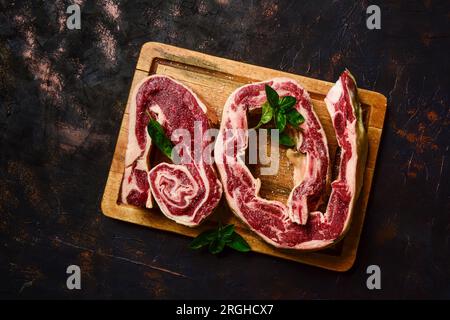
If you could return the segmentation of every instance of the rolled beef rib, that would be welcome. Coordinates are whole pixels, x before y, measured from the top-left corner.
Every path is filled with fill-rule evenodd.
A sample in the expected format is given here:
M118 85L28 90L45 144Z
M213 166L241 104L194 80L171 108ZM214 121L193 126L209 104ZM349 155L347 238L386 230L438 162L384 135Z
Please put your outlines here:
M345 232L348 226L353 209L360 190L367 150L367 141L361 115L361 108L357 98L357 90L355 81L349 72L345 71L329 92L325 100L328 111L332 119L338 143L341 148L339 172L337 177L331 184L332 189L325 214L316 210L325 191L329 172L329 155L325 134L313 109L309 96L305 90L292 79L284 78L276 78L269 81L247 85L237 89L228 99L224 107L220 131L215 147L215 158L228 203L234 213L268 243L280 248L307 250L323 248L338 240ZM294 167L294 186L286 205L278 201L270 201L259 196L260 180L254 178L242 159L247 147L248 138L247 111L259 108L267 100L264 89L267 83L282 97L287 95L294 96L297 100L296 109L305 117L305 122L300 126L297 150L306 154L306 168ZM238 145L236 152L230 150Z
M121 199L122 203L143 207L152 208L152 194L164 215L178 223L190 226L196 226L212 212L219 202L222 192L222 187L212 164L205 161L203 153L194 157L194 142L203 151L208 145L209 141L203 138L205 131L209 129L209 124L206 107L195 94L189 88L167 76L155 75L143 79L137 86L132 96L129 113L129 123L128 142L125 160L125 169L121 191ZM149 158L152 142L147 132L147 126L150 116L161 124L167 137L171 139L174 144L181 143L173 133L176 129L180 129L194 137L194 131L198 130L197 135L202 137L201 141L184 141L186 154L179 156L185 160L180 164L176 164L163 162L150 169Z

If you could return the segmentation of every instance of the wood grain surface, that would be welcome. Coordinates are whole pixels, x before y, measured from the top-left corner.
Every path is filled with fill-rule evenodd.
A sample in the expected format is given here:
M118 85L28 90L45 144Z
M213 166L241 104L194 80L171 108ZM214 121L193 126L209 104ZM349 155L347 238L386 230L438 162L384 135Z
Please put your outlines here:
M369 140L369 152L361 195L357 202L350 229L344 239L332 247L317 252L304 252L277 249L265 243L233 215L223 199L213 215L208 221L198 228L191 228L180 225L166 218L157 208L146 209L125 205L118 202L119 191L124 169L124 158L127 146L129 97L122 123L101 205L103 213L109 217L150 227L194 237L200 232L214 224L219 215L223 222L235 224L238 231L247 240L254 251L273 256L300 262L336 271L347 271L353 264L355 259L369 195L386 109L386 98L381 94L371 91L360 89L359 94L363 109L364 121ZM328 140L332 163L334 162L337 145L333 127L323 99L333 84L328 82L220 58L160 43L150 42L143 45L138 61L130 91L132 92L136 84L145 77L151 74L168 75L190 87L208 106L211 120L214 126L218 127L225 101L231 92L241 85L277 77L289 77L295 79L310 93L314 107L324 127ZM292 177L293 171L283 151L280 154L280 170L277 176L269 176L259 175L259 164L251 167L252 172L262 180L260 195L266 198L285 202L293 186Z

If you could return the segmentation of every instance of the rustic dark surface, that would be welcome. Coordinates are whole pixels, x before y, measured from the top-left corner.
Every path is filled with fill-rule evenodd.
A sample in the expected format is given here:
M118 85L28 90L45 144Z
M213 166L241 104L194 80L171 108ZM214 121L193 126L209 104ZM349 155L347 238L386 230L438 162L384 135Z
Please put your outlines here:
M367 1L199 1L81 1L82 30L67 30L65 9L72 1L0 1L0 298L325 298L450 298L450 262L449 139L450 7L447 1L387 1L382 5L382 30L368 30L365 25ZM111 220L101 214L99 206L140 46L147 41L157 41L232 59L335 82L343 68L348 67L356 76L359 86L383 93L388 99L388 111L367 215L356 263L349 272L340 274L260 255L229 252L217 257L187 249L189 238ZM382 275L382 290L369 291L366 287L366 267L372 264L380 265ZM82 272L82 290L67 290L65 269L71 264L80 265Z

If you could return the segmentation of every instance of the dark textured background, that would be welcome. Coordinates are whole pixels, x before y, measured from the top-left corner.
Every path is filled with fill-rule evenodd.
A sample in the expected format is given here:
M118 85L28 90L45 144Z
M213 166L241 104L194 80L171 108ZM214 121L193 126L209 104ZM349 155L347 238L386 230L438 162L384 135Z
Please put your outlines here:
M450 298L449 111L450 8L447 1L387 1L382 4L382 29L371 31L365 25L367 1L194 1L82 1L82 30L67 30L65 8L71 1L0 1L0 297L39 298L139 298ZM350 272L340 274L256 254L226 253L219 257L187 249L189 238L111 220L101 214L99 206L140 47L147 41L157 41L232 59L331 81L347 66L354 74L360 87L382 92L388 99L388 111L371 195L357 260ZM82 270L82 290L67 291L65 269L70 264L80 265ZM371 264L380 265L382 273L382 290L370 291L366 288L366 267Z

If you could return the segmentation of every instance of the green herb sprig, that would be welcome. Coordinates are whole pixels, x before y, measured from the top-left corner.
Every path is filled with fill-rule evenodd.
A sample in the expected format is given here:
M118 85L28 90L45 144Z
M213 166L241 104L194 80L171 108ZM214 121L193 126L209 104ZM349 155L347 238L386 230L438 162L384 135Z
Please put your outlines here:
M295 146L295 139L283 132L288 124L293 127L296 128L304 122L304 118L294 107L296 103L296 98L291 96L287 96L280 98L277 92L273 88L266 84L265 89L267 100L262 106L262 113L261 118L258 124L255 128L256 129L263 125L268 123L273 119L276 127L279 131L280 135L280 144L290 147Z
M147 112L150 118L148 123L147 128L148 133L151 138L153 143L158 147L158 149L170 159L172 159L172 153L173 145L170 139L167 137L161 124L151 117L149 113Z
M247 252L251 249L247 242L235 231L235 227L232 223L228 225L224 226L219 225L216 229L213 229L205 231L200 234L191 242L190 247L192 249L199 249L207 246L210 253L215 254L221 253L226 246L241 252Z

